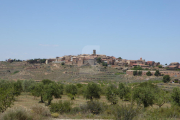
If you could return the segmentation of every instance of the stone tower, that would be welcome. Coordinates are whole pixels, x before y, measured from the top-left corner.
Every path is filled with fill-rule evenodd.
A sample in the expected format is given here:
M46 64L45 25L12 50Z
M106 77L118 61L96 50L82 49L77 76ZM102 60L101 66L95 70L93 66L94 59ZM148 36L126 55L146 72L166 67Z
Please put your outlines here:
M96 50L93 50L93 55L96 55Z

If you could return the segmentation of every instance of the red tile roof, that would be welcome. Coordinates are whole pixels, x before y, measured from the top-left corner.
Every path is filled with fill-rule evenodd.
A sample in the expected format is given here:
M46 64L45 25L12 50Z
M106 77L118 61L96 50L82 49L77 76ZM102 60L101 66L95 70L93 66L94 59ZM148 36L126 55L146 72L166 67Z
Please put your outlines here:
M176 68L178 66L171 65L173 66L169 66L169 68Z

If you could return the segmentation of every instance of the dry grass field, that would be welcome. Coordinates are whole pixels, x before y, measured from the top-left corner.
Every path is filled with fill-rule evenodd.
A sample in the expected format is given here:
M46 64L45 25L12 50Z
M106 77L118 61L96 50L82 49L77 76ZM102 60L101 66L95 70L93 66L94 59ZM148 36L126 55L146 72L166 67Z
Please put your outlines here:
M17 107L22 107L26 109L31 109L33 105L34 106L39 105L45 106L45 104L43 103L37 103L41 100L40 99L39 97L35 97L31 95L28 93L22 93L21 95L17 97L12 108ZM57 118L62 119L108 119L106 118L111 119L114 117L111 115L94 115L91 113L84 114L80 113L74 114L69 114L65 113L67 114L62 114ZM68 101L66 100L73 102L73 103L72 107L79 107L79 106L87 103L87 100L82 96L76 96L76 99L74 100L70 100L70 98L66 95L62 95L62 98L60 99L56 99L54 98L52 102L56 102L60 100L64 101ZM131 103L127 101L123 101L119 99L118 100L118 104L121 105L130 105ZM100 96L102 97L98 100L101 102L107 103L109 106L110 104L107 100L105 96ZM166 108L171 107L171 104L169 103L167 103L163 105L162 108ZM158 106L156 105L151 106L153 107L148 107L148 110L157 109L158 109ZM54 118L48 117L46 118L42 118L48 120Z

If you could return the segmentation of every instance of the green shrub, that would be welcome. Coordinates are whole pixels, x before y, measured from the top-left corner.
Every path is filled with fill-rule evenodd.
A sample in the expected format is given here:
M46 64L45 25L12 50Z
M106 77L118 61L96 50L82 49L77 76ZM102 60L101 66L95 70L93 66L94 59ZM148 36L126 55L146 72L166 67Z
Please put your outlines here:
M115 75L126 74L122 72L118 72L116 73L115 74Z
M33 120L32 114L30 114L30 112L23 108L12 108L14 109L10 109L5 112L2 116L2 119L0 120Z
M103 66L107 66L108 64L104 62L102 64Z
M177 79L175 79L174 82L177 83L180 81Z
M55 103L51 103L50 107L50 111L56 113L54 112L61 113L66 113L70 112L70 111L72 108L72 103L70 101L66 101L62 102L61 100Z
M163 82L166 83L170 81L170 76L169 75L165 75L164 77L163 75Z
M149 70L146 74L147 76L151 76L152 74Z
M135 71L133 71L133 75L136 76L137 74L137 70Z
M95 114L99 114L99 113L104 111L106 106L105 104L98 101L91 101L87 103L88 108L90 109L91 113Z
M122 106L117 105L112 107L111 108L110 112L111 110L116 120L131 120L136 116L139 114L139 110L137 107L136 109L131 106L122 105Z
M162 65L158 65L159 68L162 68Z
M57 113L53 113L50 115L54 118L58 118L59 116L59 114Z
M88 104L82 104L84 105L80 105L80 109L82 113L86 113L91 111L89 109L87 105Z
M80 107L75 107L73 108L72 108L70 112L71 114L75 114L81 111Z
M147 111L147 116L145 116L145 118L149 118L148 117L152 119L154 118L163 120L164 119L171 118L169 119L174 118L179 118L180 116L180 108L176 106L175 108L175 106L173 107L167 108L169 107L165 108L162 108L154 109Z
M102 103L98 101L88 101L87 104L80 106L82 112L90 112L94 114L98 114L104 112L107 107L108 106L104 103Z
M15 72L12 73L14 74L19 73L19 71L15 71Z
M79 88L83 87L83 85L79 83L75 85Z
M44 116L50 116L51 114L48 108L38 104L36 105L35 105L30 109L32 109L34 113Z
M130 70L142 70L144 69L140 66L133 66L135 67Z
M155 74L153 75L158 76L160 76L161 75L159 71L160 70L156 70Z
M142 75L142 71L138 71L137 73L140 77Z
M174 104L180 106L180 88L176 87L177 88L174 88L172 93L171 96Z

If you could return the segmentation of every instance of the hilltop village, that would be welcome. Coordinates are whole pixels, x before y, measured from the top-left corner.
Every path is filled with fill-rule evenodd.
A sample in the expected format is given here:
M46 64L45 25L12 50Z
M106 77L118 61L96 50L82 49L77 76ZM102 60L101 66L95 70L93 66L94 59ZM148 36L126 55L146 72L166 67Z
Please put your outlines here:
M141 58L138 60L132 60L122 59L121 57L117 58L113 56L109 56L98 54L96 54L96 50L93 50L93 54L81 54L76 56L72 55L68 55L60 57L53 58L47 59L37 59L24 61L8 59L7 61L8 63L17 62L22 62L23 65L26 65L25 67L25 69L39 69L43 66L40 64L52 65L56 64L57 66L58 64L65 65L74 66L78 67L89 66L96 66L100 65L105 67L112 68L124 71L127 75L133 75L133 72L136 70L140 70L142 71L142 75L146 75L147 72L150 71L153 77L153 74L154 76L156 70L159 70L160 74L165 75L169 75L172 77L180 77L180 71L179 73L180 68L180 64L177 62L170 63L169 65L164 66L159 63L161 62L149 61L145 61L145 60ZM139 67L142 69L134 69L132 68L137 68ZM1 67L3 68L3 66L0 66ZM31 64L29 65L26 64Z

